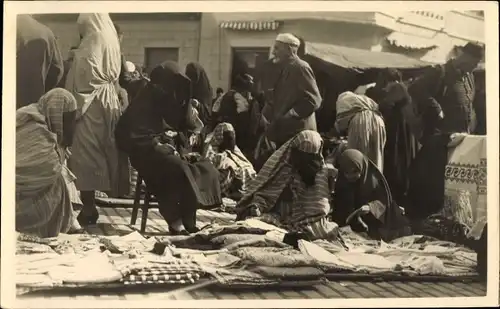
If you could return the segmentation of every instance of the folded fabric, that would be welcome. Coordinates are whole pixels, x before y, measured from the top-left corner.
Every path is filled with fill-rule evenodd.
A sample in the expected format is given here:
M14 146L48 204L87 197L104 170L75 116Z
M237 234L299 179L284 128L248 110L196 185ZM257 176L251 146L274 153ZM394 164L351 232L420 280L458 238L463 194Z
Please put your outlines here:
M312 280L317 279L323 276L324 272L316 268L312 267L274 267L262 266L258 266L250 269L252 271L265 277L265 278L276 279L285 281L306 280Z
M201 234L193 234L185 236L181 235L160 237L156 237L157 241L165 245L172 245L178 248L192 249L196 250L212 250L219 249L221 245L217 245L210 241L209 235Z
M274 225L266 223L260 220L253 218L251 218L244 221L245 224L252 228L263 229L261 230L272 231L278 231L283 233L287 233L287 231Z
M117 281L122 278L122 274L115 266L107 255L102 253L95 253L93 252L83 257L76 259L73 263L54 267L48 272L51 277L55 279L70 283L101 283Z
M258 237L251 239L245 240L234 243L227 246L224 248L231 252L240 248L251 247L263 247L286 248L290 248L290 246L289 245L279 241L269 238L265 235L255 235Z
M29 254L50 253L54 253L55 251L49 246L45 244L28 242L22 241L17 241L16 246L16 253L17 255L24 254L28 255Z
M232 267L238 265L241 261L241 259L233 255L224 252L216 254L208 255L199 255L195 256L192 260L196 263L202 268L210 267L215 268L227 268Z
M411 256L408 260L402 261L401 265L404 267L407 267L415 271L421 275L445 275L446 271L442 261L438 258L433 256Z
M226 235L222 235L212 238L211 241L212 243L224 247L238 242L252 240L257 240L264 239L264 235L244 234L224 234Z
M23 242L27 242L41 244L45 244L47 245L55 239L53 238L41 238L37 236L33 235L16 232L16 235L17 241Z
M262 247L255 247L251 248L245 247L236 250L232 253L243 260L252 264L264 266L286 267L297 266L307 266L314 265L314 260L311 258L292 248L288 249L286 248Z
M340 271L349 270L354 270L355 266L351 263L340 259L335 255L322 248L316 244L303 240L299 240L299 250L305 255L309 257L314 260L315 264L324 268L328 270L336 270Z
M133 232L125 236L114 236L102 237L98 240L106 247L106 249L113 253L121 253L133 250L142 251L151 251L154 247L156 240L153 238L148 239L143 236L137 232Z
M393 263L381 256L376 254L357 253L345 252L341 252L336 255L340 260L351 264L355 266L357 270L378 270L391 271L395 269L397 264Z
M259 227L253 227L248 225L244 222L237 222L232 224L223 226L214 224L214 225L207 227L203 229L196 234L207 239L212 239L218 236L229 234L249 234L262 235L267 233L267 230L263 229Z
M127 285L138 284L192 284L200 279L200 274L178 274L176 275L145 275L141 276L135 275L130 275L120 280Z
M220 269L212 272L211 274L215 277L219 284L224 285L231 286L240 285L251 286L274 285L280 282L279 280L266 278L263 276L254 272L242 269L233 269L229 270L225 269Z
M319 246L329 252L334 254L338 252L344 252L347 250L341 242L337 241L333 242L324 240L316 240L311 243L313 243Z
M16 274L16 286L25 287L53 287L58 281L53 279L49 275L45 274ZM60 280L59 283L63 283Z
M138 269L131 274L142 276L157 275L173 275L189 273L203 273L202 268L198 265L193 263L185 264L175 264L157 265L153 265L140 269Z

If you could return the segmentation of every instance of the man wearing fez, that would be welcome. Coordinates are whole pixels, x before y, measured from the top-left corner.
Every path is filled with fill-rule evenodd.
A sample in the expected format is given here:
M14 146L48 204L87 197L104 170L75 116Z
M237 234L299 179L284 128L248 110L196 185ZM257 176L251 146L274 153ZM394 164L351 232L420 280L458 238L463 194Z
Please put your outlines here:
M297 52L300 45L300 40L292 34L285 33L278 35L275 42L273 51L274 61L279 67L279 73L272 89L265 90L266 102L262 112L262 122L266 130L266 135L269 140L273 142L279 147L302 130L317 130L315 112L320 106L322 101L313 72L309 64L298 57Z

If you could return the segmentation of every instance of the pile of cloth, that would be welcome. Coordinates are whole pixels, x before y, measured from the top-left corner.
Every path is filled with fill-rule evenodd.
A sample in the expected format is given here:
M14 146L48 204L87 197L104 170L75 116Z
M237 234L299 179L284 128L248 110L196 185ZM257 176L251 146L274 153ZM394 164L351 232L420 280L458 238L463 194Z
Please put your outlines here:
M117 287L140 284L147 285L169 284L177 286L196 283L208 275L200 266L192 261L184 261L171 255L158 255L153 253L156 242L154 238L147 239L135 232L125 236L111 236L71 235L61 234L56 238L48 238L44 239L18 233L16 249L16 285L18 295L39 290L48 290L62 288L88 288Z
M147 238L136 232L123 236L62 235L54 239L44 239L18 234L17 249L17 286L21 292L62 287L112 286L174 284L181 285L198 283L201 279L211 280L224 287L311 286L340 275L349 276L363 275L382 277L402 276L406 278L428 276L444 278L476 277L476 253L466 247L447 241L440 241L432 237L417 235L395 239L389 243L371 240L353 232L348 228L341 228L338 240L334 241L317 240L312 242L293 235L282 229L255 219L248 219L227 224L214 223L189 236L155 236Z
M173 254L196 261L222 285L230 287L286 285L292 282L296 285L307 285L321 282L328 278L333 278L337 275L365 275L394 277L398 276L411 277L460 278L476 276L476 253L466 247L447 241L441 241L431 237L418 235L396 239L389 243L371 240L353 232L348 228L342 228L338 241L317 240L312 242L304 239L291 240L288 232L253 218L225 225L212 225L203 229L199 233L188 236L167 236L156 239L168 250L172 250Z

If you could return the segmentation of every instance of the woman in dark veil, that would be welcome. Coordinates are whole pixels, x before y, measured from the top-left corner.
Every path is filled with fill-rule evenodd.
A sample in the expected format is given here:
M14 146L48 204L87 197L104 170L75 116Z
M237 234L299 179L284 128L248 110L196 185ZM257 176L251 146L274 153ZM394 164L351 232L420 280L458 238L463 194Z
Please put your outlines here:
M341 154L338 162L339 166L339 174L335 186L334 202L336 206L333 215L333 219L341 226L349 224L353 231L367 233L371 238L389 241L395 238L409 235L411 233L409 222L404 215L404 210L396 204L392 197L390 189L385 178L382 173L375 164L359 151L354 149L347 149Z
M191 84L189 78L182 73L175 62L167 61L154 68L150 76L151 80L146 87L140 91L120 120L115 132L117 143L121 149L129 154L131 164L143 177L149 190L158 200L160 212L169 225L170 232L174 234L184 234L197 231L196 224L196 210L200 207L209 207L221 204L221 195L218 172L208 160L202 160L192 163L185 159L185 149L187 145L188 133L195 124L192 111L193 107L190 103L191 95Z
M209 125L211 121L211 116L213 96L213 90L205 70L201 65L197 63L192 62L187 64L185 72L186 76L191 80L192 98L197 100L200 104L199 109L200 118L205 126Z

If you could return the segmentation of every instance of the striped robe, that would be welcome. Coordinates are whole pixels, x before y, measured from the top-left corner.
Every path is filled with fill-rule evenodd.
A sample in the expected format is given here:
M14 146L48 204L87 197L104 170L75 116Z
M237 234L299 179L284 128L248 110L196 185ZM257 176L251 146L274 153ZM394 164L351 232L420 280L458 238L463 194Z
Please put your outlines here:
M379 111L378 104L367 96L363 95L358 95L351 92L343 92L339 97L337 101L337 113L336 124L337 130L343 132L347 131L348 148L357 150L366 155L369 159L375 163L379 170L383 171L384 147L387 139L385 125L384 121Z
M242 213L252 205L257 206L263 214L262 220L282 227L291 231L298 231L305 232L314 239L334 239L337 234L337 225L332 222L328 222L326 218L330 211L328 178L329 172L325 164L323 168L316 176L316 184L311 187L307 187L300 177L292 168L290 163L291 149L296 148L307 153L317 153L321 151L323 142L319 134L311 130L304 130L280 147L268 160L259 172L256 178L250 182L244 195L237 206L237 213ZM285 202L280 198L285 189L290 189L293 193L292 202Z

